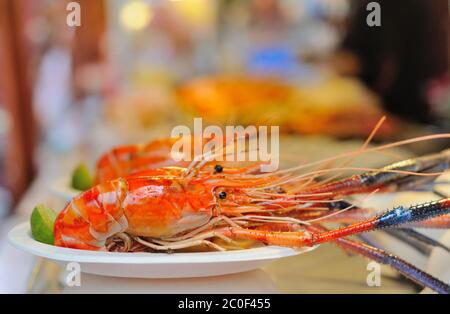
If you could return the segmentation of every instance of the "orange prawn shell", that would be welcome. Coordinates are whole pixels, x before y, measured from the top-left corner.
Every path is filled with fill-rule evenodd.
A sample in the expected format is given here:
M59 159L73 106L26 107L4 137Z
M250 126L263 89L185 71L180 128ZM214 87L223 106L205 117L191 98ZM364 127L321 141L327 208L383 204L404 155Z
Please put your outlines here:
M165 175L170 170L174 176L182 173L169 168L188 167L191 162L182 160L178 162L172 158L172 149L174 144L179 141L191 141L190 145L191 149L190 156L190 160L194 160L194 149L195 141L194 137L188 138L178 138L168 138L154 141L144 145L138 145L120 146L113 149L101 156L97 162L96 166L95 183L99 184L122 177L132 176L157 175ZM230 174L239 174L245 172L255 172L259 171L260 163L256 163L242 167L243 166L234 167L232 162L219 161L224 168L223 173ZM202 170L212 173L214 172L214 167L217 163L214 161L208 161ZM198 138L202 141L202 145L206 145L208 141L201 138Z
M199 185L192 186L178 179L151 179L145 178L136 178L128 181L128 187L131 192L126 198L124 202L125 214L128 220L129 225L127 232L134 235L160 238L172 236L184 231L189 230L202 225L210 220L213 214L212 209L214 202L214 197L210 190L205 186Z
M121 205L125 197L125 192L126 188L121 180L116 180L95 187L81 194L73 199L58 216L55 222L54 232L55 238L55 245L65 247L70 247L82 249L97 249L103 245L110 233L115 232L119 232L128 227Z
M133 177L111 181L98 185L74 198L58 216L54 226L55 246L92 250L103 249L107 239L115 234L126 231L130 235L160 238L169 237L198 227L208 222L212 217L214 208L216 203L213 189L206 184L188 184L187 179L165 176L167 177Z
M167 166L185 165L185 162L174 162L171 157L170 153L173 145L177 139L170 139L158 140L145 145L133 145L117 147L100 157L96 166L96 176L95 181L97 184L122 177L134 172L142 170L159 168Z

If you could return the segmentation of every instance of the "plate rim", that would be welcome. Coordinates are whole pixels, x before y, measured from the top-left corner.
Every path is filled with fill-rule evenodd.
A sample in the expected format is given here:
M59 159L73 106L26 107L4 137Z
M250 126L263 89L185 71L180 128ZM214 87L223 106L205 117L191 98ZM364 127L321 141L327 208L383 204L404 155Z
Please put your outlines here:
M267 246L258 248L221 252L176 253L126 253L106 252L88 251L57 247L38 242L32 238L29 222L24 222L17 225L9 231L8 236L9 243L18 249L34 255L50 259L55 261L88 263L93 264L122 264L145 265L178 264L193 264L232 263L271 260L297 255L315 250L318 246L295 249L277 246Z

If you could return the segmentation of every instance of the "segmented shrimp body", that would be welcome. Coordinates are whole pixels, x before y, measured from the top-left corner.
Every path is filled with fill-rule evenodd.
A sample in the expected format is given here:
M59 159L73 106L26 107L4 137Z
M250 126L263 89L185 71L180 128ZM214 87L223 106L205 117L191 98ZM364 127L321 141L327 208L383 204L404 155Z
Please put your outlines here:
M163 238L173 236L200 227L212 219L214 198L207 186L188 184L182 179L171 177L151 177L147 176L113 180L99 185L73 199L60 214L55 225L55 245L82 249L99 250L104 249L106 240L118 233L126 232L131 235L156 238Z
M185 161L194 159L194 138L169 138L156 140L144 145L137 144L133 145L115 147L100 157L96 163L95 176L95 182L98 184L119 178L134 175L157 175L161 173L166 174L170 168L175 172L182 167L187 168L191 162ZM258 171L260 167L260 163L255 163L244 166L241 164L236 166L231 162L224 162L219 166L214 162L205 162L201 169L201 173L217 173L232 174L253 173ZM174 159L172 149L177 141L181 146L186 140L191 148L190 156L184 159L180 158ZM206 145L207 141L202 144Z
M144 145L137 144L117 147L102 155L97 162L95 179L96 183L100 183L105 182L137 172L146 170L155 169L172 166L188 166L188 162L174 160L171 155L171 150L175 142L180 139L175 138L169 138L167 139L157 140Z

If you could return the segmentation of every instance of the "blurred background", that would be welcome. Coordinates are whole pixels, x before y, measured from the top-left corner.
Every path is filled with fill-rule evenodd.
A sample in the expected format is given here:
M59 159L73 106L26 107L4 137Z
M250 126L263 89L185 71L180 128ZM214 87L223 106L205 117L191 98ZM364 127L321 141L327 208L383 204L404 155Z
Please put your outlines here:
M368 26L367 0L0 0L0 292L59 292L57 280L42 280L39 276L58 278L60 269L8 246L6 233L20 221L28 219L35 204L43 203L56 209L62 209L66 200L51 194L62 178L65 185L74 168L83 161L92 169L98 156L118 144L145 143L157 138L168 138L173 127L179 125L192 125L194 117L204 117L204 124L225 125L278 125L281 131L281 162L292 165L359 149L382 116L388 117L372 142L383 143L418 136L450 131L450 83L449 66L450 44L450 0L377 0L381 8L381 26ZM389 269L383 269L383 287L375 291L366 285L367 261L362 258L351 258L329 244L305 257L280 260L265 270L283 292L302 292L403 293L418 292L419 288ZM408 146L355 160L356 165L368 167L382 166L395 160L448 148L448 142L442 140ZM418 250L392 238L377 238L384 247L427 270L429 251ZM437 197L428 193L416 192L396 195L386 202L371 201L370 206L377 208L390 208L395 204L421 203ZM77 25L77 4L79 4L81 26ZM448 271L448 263L444 259L442 270ZM430 267L434 275L441 276L435 267ZM53 275L45 274L49 268Z
M449 0L380 1L382 12L380 27L368 27L367 22L367 1L359 0L177 0L79 0L81 11L81 27L68 26L67 21L69 0L0 0L0 171L0 216L6 217L31 187L49 184L44 178L61 176L76 162L83 160L92 163L104 150L122 143L145 142L158 137L168 137L173 126L192 123L192 118L201 116L209 123L224 125L279 125L284 135L296 138L330 137L341 143L355 139L364 140L382 115L389 117L375 138L380 142L449 130L450 120L449 31ZM313 141L319 156L327 149ZM439 149L420 146L419 150Z

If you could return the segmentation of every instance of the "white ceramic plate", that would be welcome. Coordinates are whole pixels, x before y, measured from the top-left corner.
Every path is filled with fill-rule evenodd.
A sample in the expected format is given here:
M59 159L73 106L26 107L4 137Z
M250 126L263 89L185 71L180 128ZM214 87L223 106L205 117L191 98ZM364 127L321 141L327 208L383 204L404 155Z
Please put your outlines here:
M50 192L55 196L59 198L64 201L70 201L74 197L81 193L82 192L71 187L70 180L70 178L61 178L53 183L50 187Z
M281 258L305 253L315 249L310 247L298 250L287 248L272 246L237 251L221 252L181 253L168 254L164 253L120 253L85 251L57 247L40 243L34 240L31 235L29 224L27 222L17 226L11 230L8 236L11 243L17 248L38 256L44 257L64 265L70 262L76 262L80 264L82 272L106 276L136 278L187 278L215 276L242 272L257 269L271 261Z

